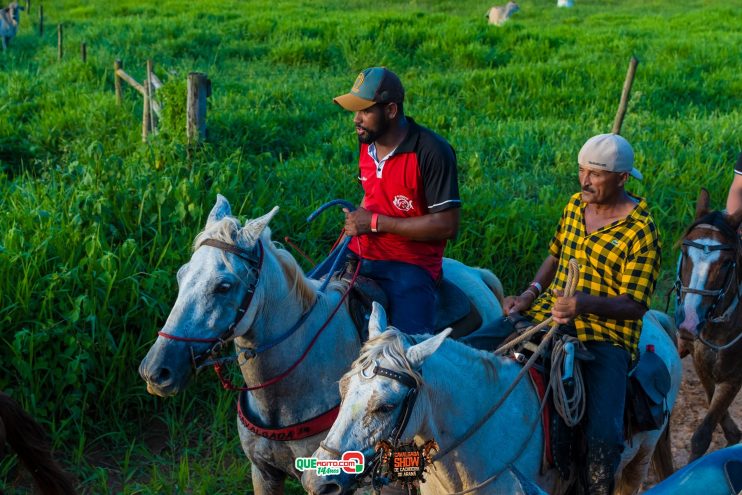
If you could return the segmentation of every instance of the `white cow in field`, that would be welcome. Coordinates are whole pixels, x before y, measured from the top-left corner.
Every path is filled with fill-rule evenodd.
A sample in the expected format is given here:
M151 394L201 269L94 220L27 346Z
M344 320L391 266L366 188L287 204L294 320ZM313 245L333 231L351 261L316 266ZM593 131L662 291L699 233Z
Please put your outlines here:
M557 7L561 7L570 8L573 6L573 0L557 0Z
M510 17L511 15L520 10L518 4L510 0L505 6L494 6L489 9L485 15L488 19L489 24L493 24L501 27Z
M7 7L1 10L0 11L0 39L2 42L3 51L7 50L7 45L16 34L19 22L20 14L20 10L24 10L24 8L20 6L14 1Z

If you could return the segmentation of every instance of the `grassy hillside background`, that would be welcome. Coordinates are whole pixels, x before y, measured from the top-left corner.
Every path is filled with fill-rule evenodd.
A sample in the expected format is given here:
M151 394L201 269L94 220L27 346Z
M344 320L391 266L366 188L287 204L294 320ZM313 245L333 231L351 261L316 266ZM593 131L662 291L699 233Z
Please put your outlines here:
M399 73L407 89L406 112L447 138L457 150L464 207L460 234L446 255L494 270L510 293L523 288L538 267L566 199L577 190L575 156L587 137L610 130L629 58L634 53L640 62L623 134L633 144L644 183L632 182L628 188L647 198L663 235L664 255L662 278L654 304L659 307L673 276L674 242L691 217L699 186L709 187L715 206L722 207L742 138L742 0L578 1L572 10L557 9L554 1L522 0L521 9L504 28L488 27L483 14L490 5L479 1L229 1L56 1L44 3L47 26L42 39L35 26L39 4L22 14L20 31L0 66L0 387L21 402L52 434L54 445L84 493L250 493L249 468L236 437L234 394L221 391L212 374L204 373L185 396L164 400L149 396L135 370L166 316L176 293L175 272L189 257L192 239L201 228L218 192L228 197L241 218L260 216L277 203L282 209L272 224L275 239L288 235L319 258L342 226L339 212L307 227L303 218L318 205L337 196L357 202L362 195L355 179L357 145L350 115L331 103L331 98L348 90L359 70L382 64ZM147 57L166 86L161 90L166 112L159 135L141 143L141 97L127 88L122 107L114 99L112 67L116 58L141 82ZM184 140L185 77L190 70L208 73L214 89L208 105L208 142L189 159ZM11 456L0 464L0 483L9 494L31 493L28 480ZM65 58L56 61L56 23L65 23ZM88 63L80 62L79 43L88 43Z

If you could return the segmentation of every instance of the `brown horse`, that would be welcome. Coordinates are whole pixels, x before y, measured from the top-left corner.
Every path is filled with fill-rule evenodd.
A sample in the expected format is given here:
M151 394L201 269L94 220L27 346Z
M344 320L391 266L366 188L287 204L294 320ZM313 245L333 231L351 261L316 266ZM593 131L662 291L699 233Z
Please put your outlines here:
M681 252L676 283L676 322L679 329L679 350L681 358L692 352L695 368L705 390L709 404L707 414L692 436L690 460L695 460L707 451L716 425L720 423L729 446L738 443L742 436L728 409L740 389L742 382L742 305L739 300L742 295L742 245L738 232L742 218L742 211L729 216L721 211L709 211L709 193L703 188L697 201L695 220L681 239Z
M14 450L22 462L30 472L43 495L72 495L76 493L68 474L64 472L52 456L50 446L45 433L41 426L10 397L4 393L0 392L0 456L1 458L6 441Z

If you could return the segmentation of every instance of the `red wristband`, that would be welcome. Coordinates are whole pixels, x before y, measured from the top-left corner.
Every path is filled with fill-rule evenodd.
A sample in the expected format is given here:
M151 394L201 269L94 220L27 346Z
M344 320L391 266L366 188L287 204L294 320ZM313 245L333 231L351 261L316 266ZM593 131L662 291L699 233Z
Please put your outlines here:
M376 233L378 232L378 215L377 213L373 213L371 218L370 229L371 227L371 232Z

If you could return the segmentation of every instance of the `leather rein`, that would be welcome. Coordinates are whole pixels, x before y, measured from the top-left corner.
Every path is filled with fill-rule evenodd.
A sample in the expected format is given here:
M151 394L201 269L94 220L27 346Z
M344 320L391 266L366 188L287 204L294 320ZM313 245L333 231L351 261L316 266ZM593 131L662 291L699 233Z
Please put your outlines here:
M261 241L257 241L254 248L247 250L231 244L212 239L207 239L200 244L210 246L233 254L245 261L248 267L254 274L248 282L246 292L238 309L234 322L217 338L202 338L180 337L160 330L157 335L168 339L185 342L212 344L209 348L196 355L190 347L193 368L196 372L205 367L212 365L224 389L238 391L249 391L265 388L280 381L290 374L306 357L320 335L327 327L345 300L356 279L360 267L360 263L351 282L338 304L325 322L316 333L309 345L299 359L282 373L260 384L249 387L241 387L234 385L224 373L223 368L226 363L239 360L241 356L246 361L257 357L262 353L276 346L291 336L302 326L317 304L319 295L311 308L303 314L295 324L288 330L274 339L255 348L244 349L235 355L221 358L214 358L218 353L222 351L225 345L236 337L236 332L251 303L259 281L264 257L264 248Z
M211 343L211 346L199 354L194 354L192 346L190 349L193 368L198 371L205 366L216 363L211 362L204 364L206 360L218 354L228 342L235 338L236 330L246 313L252 301L256 289L263 263L264 249L259 239L252 250L245 250L235 245L212 239L206 239L201 245L211 246L226 252L230 252L245 261L247 265L256 274L248 280L246 292L239 307L234 321L218 338L203 338L181 337L160 330L157 335L170 340L197 343Z
M725 273L722 288L714 290L698 289L683 285L682 279L683 253L681 253L677 271L676 281L671 291L676 293L676 307L682 307L686 294L695 294L704 297L713 297L712 301L696 328L698 340L708 347L716 351L724 350L733 346L742 338L742 331L730 341L722 345L712 343L704 337L704 332L708 327L708 323L717 324L730 322L733 315L739 308L739 303L742 296L742 274L738 272L738 268L742 268L738 263L742 254L742 241L737 237L737 242L712 245L701 244L690 240L683 240L682 245L687 249L691 248L702 250L705 256L715 251L731 251L737 253L736 259L724 265ZM714 316L716 310L729 294L733 294L729 302L720 315ZM718 227L703 223L696 226L691 230L702 229L720 231Z

